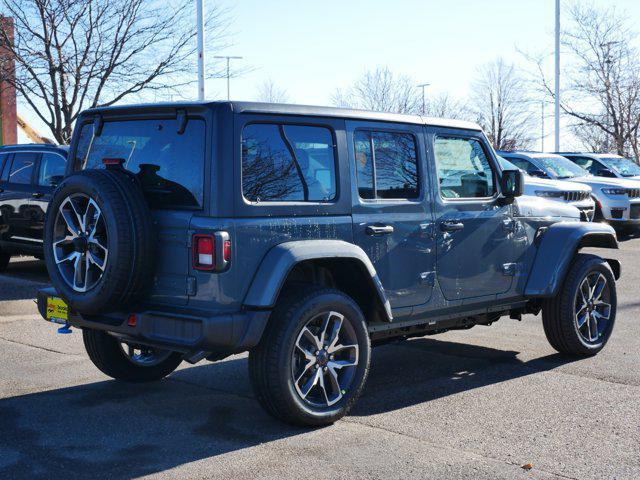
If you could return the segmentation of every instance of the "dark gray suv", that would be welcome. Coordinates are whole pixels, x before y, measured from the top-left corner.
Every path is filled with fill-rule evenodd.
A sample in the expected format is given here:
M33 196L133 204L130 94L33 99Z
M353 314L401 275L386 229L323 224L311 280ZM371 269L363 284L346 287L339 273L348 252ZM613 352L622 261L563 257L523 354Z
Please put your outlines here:
M294 424L319 425L330 423L345 415L361 393L368 373L371 346L385 341L491 324L504 316L519 319L522 314L542 312L544 330L552 346L562 353L591 356L603 348L612 333L616 312L616 280L620 274L619 262L579 252L584 247L618 248L611 226L580 222L577 209L552 201L522 196L523 180L519 170L501 170L495 154L478 126L471 123L329 108L233 102L214 102L114 107L85 111L78 120L71 146L67 176L55 191L45 225L45 253L52 286L39 292L38 304L44 319L81 328L89 357L102 372L116 379L138 382L156 380L169 374L183 361L218 360L235 353L249 351L249 374L258 400L273 416Z

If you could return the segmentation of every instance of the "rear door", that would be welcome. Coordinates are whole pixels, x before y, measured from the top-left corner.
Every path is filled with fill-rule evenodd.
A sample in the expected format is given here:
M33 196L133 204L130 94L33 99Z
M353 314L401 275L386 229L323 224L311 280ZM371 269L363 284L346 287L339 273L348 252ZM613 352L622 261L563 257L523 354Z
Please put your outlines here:
M32 227L35 219L35 215L31 203L36 169L40 154L36 152L15 152L7 161L4 169L1 187L3 191L0 198L0 209L2 217L3 240L12 243L18 248L22 246L28 249L41 245L43 240L34 235Z
M205 163L206 127L205 118L196 114L187 116L186 125L174 109L173 114L159 114L114 120L105 117L100 134L94 135L94 122L84 124L78 137L75 162L86 168L103 168L103 159L108 158L120 158L124 160L124 167L138 177L153 217L157 235L157 245L153 287L149 300L154 303L177 305L187 305L189 296L194 294L196 286L190 275L190 223L194 214L203 212L206 200L204 187L206 175Z
M32 214L32 221L30 226L31 236L35 239L43 240L43 236L45 215L54 190L58 183L63 179L66 168L66 156L56 152L43 152L40 157L35 178L34 186L30 202Z
M375 122L354 122L347 122L347 131L353 182L352 207L354 240L367 254L374 265L393 309L404 309L427 303L430 299L433 285L435 265L435 250L432 235L432 213L430 209L431 197L424 166L425 150L422 126L407 124L383 124Z

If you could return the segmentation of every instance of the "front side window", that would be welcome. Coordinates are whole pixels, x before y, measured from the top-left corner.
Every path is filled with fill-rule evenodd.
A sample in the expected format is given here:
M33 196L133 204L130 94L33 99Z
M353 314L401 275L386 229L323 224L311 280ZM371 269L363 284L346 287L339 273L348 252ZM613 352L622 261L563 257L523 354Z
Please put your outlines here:
M47 153L42 154L40 169L38 180L38 184L42 186L55 186L61 181L64 176L66 167L66 159L60 155L55 153Z
M479 140L470 138L436 137L434 151L439 181L440 192L443 198L483 198L493 196L496 190L493 172L489 161Z
M327 202L336 199L336 174L333 137L329 128L312 126L263 123L265 124L250 124L244 127L242 135L242 189L245 199L251 202Z
M189 119L182 133L178 133L179 127L176 119L105 121L100 136L93 136L93 124L85 124L80 132L76 147L74 169L104 169L104 159L121 159L125 169L135 174L139 180L146 199L152 209L191 208L198 208L203 206L205 147L206 130L204 121L199 119Z
M359 196L364 199L413 199L419 196L417 157L417 150L414 136L408 133L362 130L356 130L354 137L354 142L356 169Z
M9 174L8 180L10 183L21 184L30 184L31 182L33 171L38 154L25 152L26 153L15 153Z
M564 157L557 156L549 157L534 157L544 166L544 170L554 178L558 179L562 179L580 177L587 175L588 172L576 164Z

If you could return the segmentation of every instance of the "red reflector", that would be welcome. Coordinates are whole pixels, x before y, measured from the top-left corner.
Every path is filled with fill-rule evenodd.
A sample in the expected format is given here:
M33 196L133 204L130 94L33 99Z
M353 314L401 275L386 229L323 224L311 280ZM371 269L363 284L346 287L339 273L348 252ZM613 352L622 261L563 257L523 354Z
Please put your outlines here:
M105 166L108 165L120 165L124 164L125 160L124 158L104 158L103 157L102 162Z
M223 251L223 257L226 262L229 262L231 259L231 241L227 240L225 242L224 240Z
M214 270L214 248L215 244L213 236L209 235L197 235L199 234L193 236L193 265L194 269L203 270Z
M136 314L130 314L128 317L127 321L127 325L133 327L135 327L137 323L137 319Z

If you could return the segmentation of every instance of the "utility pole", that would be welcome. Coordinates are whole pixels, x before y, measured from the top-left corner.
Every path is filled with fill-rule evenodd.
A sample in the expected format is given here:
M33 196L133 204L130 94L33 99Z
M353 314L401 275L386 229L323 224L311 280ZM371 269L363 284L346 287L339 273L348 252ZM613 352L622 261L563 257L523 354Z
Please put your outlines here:
M544 152L544 148L545 128L545 108L544 101L545 100L541 101L541 152Z
M429 84L431 83L425 83L417 85L417 87L422 89L422 112L420 112L424 115L426 111L425 89L425 88L431 85Z
M227 89L227 100L230 100L230 60L235 59L241 59L244 57L238 56L214 56L215 59L226 59L226 67Z
M554 84L555 92L555 151L560 151L560 0L556 0L555 5L555 86Z
M198 62L198 99L203 102L205 98L205 89L204 78L205 72L204 45L205 40L204 35L204 0L196 0L197 20L197 40Z

